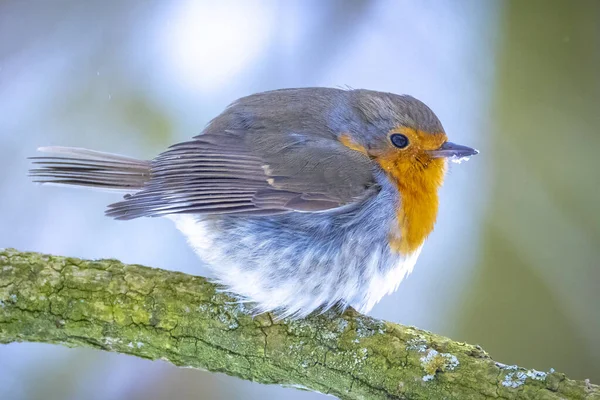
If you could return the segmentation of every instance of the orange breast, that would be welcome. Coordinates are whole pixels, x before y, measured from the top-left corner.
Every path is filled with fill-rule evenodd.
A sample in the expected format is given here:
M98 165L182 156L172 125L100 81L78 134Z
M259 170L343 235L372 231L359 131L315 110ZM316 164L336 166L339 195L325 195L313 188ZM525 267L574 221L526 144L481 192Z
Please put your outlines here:
M390 242L392 249L405 255L411 254L418 249L433 230L437 216L439 202L438 197L438 189L442 184L446 168L446 162L440 158L432 158L427 155L427 150L439 148L447 139L445 133L428 134L408 128L399 128L397 131L406 135L415 143L406 151L399 151L393 148L385 150L369 150L353 141L349 135L342 135L339 142L353 150L358 151L374 159L388 175L398 189L401 200L400 206L396 213L399 226L398 234L391 235Z
M412 161L402 158L384 156L377 159L382 168L386 171L398 189L401 200L400 206L396 213L399 225L399 235L391 235L390 242L392 249L406 255L410 254L418 249L433 230L437 215L439 202L438 195L438 190L443 181L446 165L443 159L431 159Z

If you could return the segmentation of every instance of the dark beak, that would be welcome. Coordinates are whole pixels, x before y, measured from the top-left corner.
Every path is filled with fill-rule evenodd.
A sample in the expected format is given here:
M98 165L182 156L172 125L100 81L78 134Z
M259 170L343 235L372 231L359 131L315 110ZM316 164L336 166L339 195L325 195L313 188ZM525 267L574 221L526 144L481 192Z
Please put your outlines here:
M438 149L429 151L430 155L435 158L450 158L454 157L458 159L472 156L478 154L479 152L478 150L465 146L452 143L453 142L446 142Z

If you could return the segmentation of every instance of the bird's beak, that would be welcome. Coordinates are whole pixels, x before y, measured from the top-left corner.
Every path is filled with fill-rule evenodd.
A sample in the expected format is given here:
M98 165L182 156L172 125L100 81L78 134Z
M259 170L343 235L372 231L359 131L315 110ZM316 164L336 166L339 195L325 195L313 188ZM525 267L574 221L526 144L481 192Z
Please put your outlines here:
M478 154L479 152L478 150L465 146L456 144L451 142L446 142L439 148L428 152L431 157L436 158L455 158L460 159Z

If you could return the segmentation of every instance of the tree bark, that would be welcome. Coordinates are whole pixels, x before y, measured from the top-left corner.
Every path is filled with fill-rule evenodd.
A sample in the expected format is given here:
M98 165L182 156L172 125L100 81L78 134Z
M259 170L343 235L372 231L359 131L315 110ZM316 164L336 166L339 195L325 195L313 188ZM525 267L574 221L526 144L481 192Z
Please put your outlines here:
M267 384L278 384L335 395L342 399L600 399L600 388L585 381L572 380L554 371L546 373L494 362L481 347L458 342L420 329L377 320L349 310L342 314L331 312L301 320L275 320L269 313L255 316L204 278L136 265L126 265L114 260L91 261L9 250L0 251L0 343L23 342L41 342L76 347L88 347L132 355L153 360L161 359L177 365L207 370Z

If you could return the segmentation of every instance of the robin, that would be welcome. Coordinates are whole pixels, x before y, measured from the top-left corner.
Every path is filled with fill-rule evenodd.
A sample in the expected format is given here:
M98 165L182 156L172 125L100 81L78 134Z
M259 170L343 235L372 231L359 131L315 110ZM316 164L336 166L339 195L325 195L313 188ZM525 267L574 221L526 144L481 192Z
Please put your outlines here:
M255 94L237 100L210 122L201 134L186 142L175 144L150 161L76 148L46 147L40 151L58 153L56 157L33 157L36 167L30 171L37 182L119 189L128 192L122 201L109 205L106 214L119 220L164 216L173 220L197 253L209 266L218 282L242 301L253 303L256 312L272 311L281 317L303 317L315 311L324 311L332 307L352 307L365 314L386 294L393 292L414 267L424 242L434 227L438 210L438 190L442 184L449 159L459 160L478 154L477 150L449 142L441 123L429 107L411 96L364 90L345 90L329 88L302 88L277 90Z

